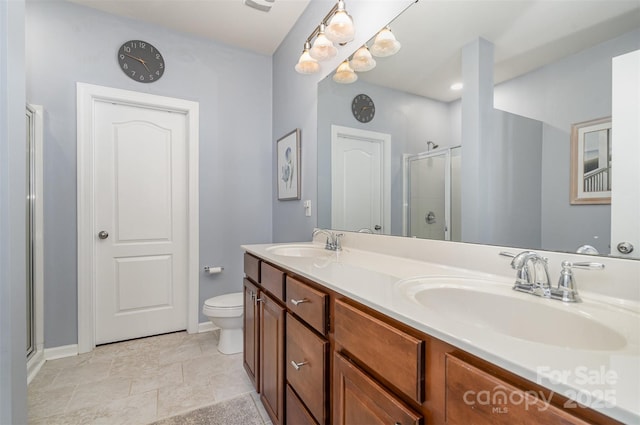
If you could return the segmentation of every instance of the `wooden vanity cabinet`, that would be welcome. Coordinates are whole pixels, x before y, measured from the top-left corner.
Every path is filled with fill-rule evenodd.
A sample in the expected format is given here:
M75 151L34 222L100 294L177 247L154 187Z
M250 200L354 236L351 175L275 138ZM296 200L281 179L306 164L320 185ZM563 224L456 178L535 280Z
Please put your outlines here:
M259 390L262 402L274 425L311 425L400 424L404 425L451 424L521 424L536 423L574 425L620 423L597 411L570 403L566 405L567 399L531 381L525 379L333 291L321 285L280 269L254 257L245 255L245 368ZM505 405L484 404L472 395L482 392L496 395L496 391L503 391L508 400L517 400ZM550 403L534 396L541 393Z
M243 280L244 292L244 342L243 365L249 377L260 396L262 402L274 425L284 424L284 362L285 314L286 310L282 303L284 295L284 272L245 252L244 261L245 280Z

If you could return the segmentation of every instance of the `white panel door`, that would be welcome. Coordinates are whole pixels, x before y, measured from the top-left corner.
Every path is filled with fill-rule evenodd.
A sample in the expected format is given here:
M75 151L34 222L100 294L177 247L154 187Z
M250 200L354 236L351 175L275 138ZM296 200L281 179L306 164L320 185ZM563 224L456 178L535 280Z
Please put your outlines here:
M612 91L612 145L613 165L612 169L611 230L611 254L628 258L640 258L640 172L638 165L640 158L640 49L632 52L613 58Z
M96 288L95 293L95 342L99 344L185 329L187 321L188 200L186 115L161 110L106 102L96 102L94 112L95 130L95 255Z
M332 141L332 186L332 229L357 231L361 229L370 229L376 233L389 233L389 219L387 211L388 198L386 194L385 179L388 174L384 162L385 145L390 139L389 135L339 127L334 126Z

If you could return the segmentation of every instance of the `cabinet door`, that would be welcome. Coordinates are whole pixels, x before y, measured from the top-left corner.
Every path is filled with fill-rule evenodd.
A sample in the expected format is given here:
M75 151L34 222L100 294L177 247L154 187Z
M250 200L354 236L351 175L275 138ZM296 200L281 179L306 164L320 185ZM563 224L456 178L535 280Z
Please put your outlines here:
M448 424L504 425L536 423L550 425L584 425L588 423L538 398L535 391L524 391L466 362L451 355L446 355L446 415Z
M256 300L259 296L259 291L258 287L245 278L244 281L244 314L243 318L244 324L244 339L243 363L246 371L256 390L259 390L259 308Z
M260 376L259 380L260 386L261 400L274 425L283 424L284 402L284 344L285 322L285 308L281 306L272 298L264 292L261 292L259 300L260 308Z
M419 424L422 417L414 412L402 402L340 354L336 353L334 357L333 425L386 425L390 424L401 425Z

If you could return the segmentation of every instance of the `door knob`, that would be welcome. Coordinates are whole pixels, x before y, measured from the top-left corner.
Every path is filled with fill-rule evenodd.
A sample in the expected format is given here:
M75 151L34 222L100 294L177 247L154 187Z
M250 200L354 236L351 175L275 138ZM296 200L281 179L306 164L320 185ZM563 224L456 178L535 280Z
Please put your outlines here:
M629 242L621 242L617 245L617 249L620 253L625 254L629 254L634 250L634 246Z
M103 239L101 240L107 239L109 235L108 232L104 231L100 231L98 234L99 239Z
M376 230L381 230L382 227L379 225L375 225L374 228Z

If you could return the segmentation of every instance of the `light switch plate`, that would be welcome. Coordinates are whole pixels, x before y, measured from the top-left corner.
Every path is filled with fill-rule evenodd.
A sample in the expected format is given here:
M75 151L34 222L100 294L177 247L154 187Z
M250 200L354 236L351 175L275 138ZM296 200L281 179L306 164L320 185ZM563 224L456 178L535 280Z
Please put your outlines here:
M311 200L305 200L303 203L303 204L305 211L305 215L306 217L310 217L311 215Z

